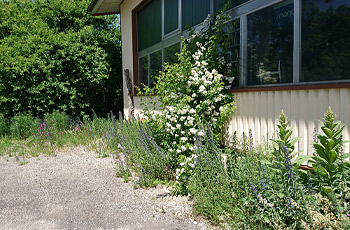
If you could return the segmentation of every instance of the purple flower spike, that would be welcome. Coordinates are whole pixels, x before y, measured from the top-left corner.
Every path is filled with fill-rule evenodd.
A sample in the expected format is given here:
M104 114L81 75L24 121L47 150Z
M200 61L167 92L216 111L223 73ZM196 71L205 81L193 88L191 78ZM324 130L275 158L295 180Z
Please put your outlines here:
M347 214L347 217L350 217L350 214Z

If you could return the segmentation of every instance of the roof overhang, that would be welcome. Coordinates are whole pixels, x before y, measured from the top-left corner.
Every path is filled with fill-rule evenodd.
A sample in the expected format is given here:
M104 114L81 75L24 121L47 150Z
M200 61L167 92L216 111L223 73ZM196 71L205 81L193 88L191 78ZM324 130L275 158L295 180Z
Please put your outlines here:
M120 4L121 4L123 0L92 0L87 10L89 12L94 16L101 15L116 14L120 12Z

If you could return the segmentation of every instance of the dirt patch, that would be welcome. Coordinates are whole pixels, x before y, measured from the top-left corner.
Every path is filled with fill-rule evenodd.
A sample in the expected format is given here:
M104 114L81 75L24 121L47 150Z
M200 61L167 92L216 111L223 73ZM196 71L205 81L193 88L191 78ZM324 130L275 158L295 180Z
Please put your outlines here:
M134 190L132 183L124 183L122 179L115 176L114 161L111 157L105 158L97 158L95 153L82 147L60 152L54 157L47 157L43 156L27 159L25 164L18 162L16 158L4 156L0 157L0 229L99 229L119 229L123 230L132 229L208 229L203 222L194 221L189 215L191 207L191 201L186 197L174 197L169 195L169 191L165 188L140 189Z

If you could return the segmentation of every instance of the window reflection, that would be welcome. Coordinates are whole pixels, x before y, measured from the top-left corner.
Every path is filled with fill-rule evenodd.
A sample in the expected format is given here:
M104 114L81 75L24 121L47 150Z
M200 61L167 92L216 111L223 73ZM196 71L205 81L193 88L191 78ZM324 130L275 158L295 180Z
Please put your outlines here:
M177 63L178 63L178 56L175 54L178 54L180 51L180 43L177 43L175 44L165 48L164 51L164 63L172 64Z
M316 81L337 80L350 79L350 0L303 0L302 13L301 68L301 81Z
M159 72L162 71L162 50L160 50L151 54L150 55L150 71L149 86L153 88L157 80L157 76L161 73Z
M226 52L225 58L227 62L230 66L230 68L227 74L230 77L234 77L234 79L231 85L231 88L237 86L239 86L239 73L240 65L239 67L240 53L240 20L238 19L225 25L223 29L228 38L226 38L228 43L227 50L227 54Z
M178 0L164 0L164 34L166 34L175 30L178 28Z
M148 56L145 56L139 59L139 86L142 90L143 88L143 84L147 86L148 86L148 68L149 70L148 63Z
M248 64L247 81L248 85L257 85L283 83L289 83L293 81L293 30L294 8L293 1L290 0L262 9L247 16L248 24L248 39L247 43L248 47Z

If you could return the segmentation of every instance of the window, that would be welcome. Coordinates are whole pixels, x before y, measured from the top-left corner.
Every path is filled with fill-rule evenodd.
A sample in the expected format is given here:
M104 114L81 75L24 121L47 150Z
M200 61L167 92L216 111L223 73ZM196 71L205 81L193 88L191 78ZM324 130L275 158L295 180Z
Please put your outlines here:
M162 37L161 18L161 0L153 0L149 3L139 11L138 10L137 17L138 42L138 49L139 51L149 47L161 41Z
M142 90L143 84L149 87L153 87L155 84L157 80L156 78L160 73L163 69L163 64L166 62L170 64L175 63L178 61L176 54L180 52L180 43L177 43L170 46L169 46L147 55L140 58L139 59L139 78L138 83L139 81L139 86ZM163 57L164 56L164 60L163 62ZM164 55L163 55L163 51L164 51Z
M164 35L165 35L179 28L178 26L179 18L179 7L178 0L164 0Z
M227 1L228 3L228 9L231 9L248 1L250 0L229 0ZM215 0L215 11L218 12L222 10L225 5L226 1L224 0Z
M164 51L164 63L173 64L178 62L178 58L176 54L180 52L180 43L177 43L175 44L165 48Z
M303 0L302 8L301 61L301 81L304 82L338 80L350 79L350 0Z
M247 18L248 29L247 36L247 46L248 58L247 85L257 85L283 83L289 83L293 82L293 30L294 8L293 1L285 1L278 4L273 5L248 15Z
M209 0L182 0L182 25L183 29L185 29L189 26L191 27L196 25L204 21L210 13L210 6L211 1Z
M143 89L143 84L149 87L153 87L157 79L156 78L163 69L164 62L173 63L177 61L176 53L180 53L180 39L181 41L179 23L179 6L180 0L151 0L136 13L137 21L138 57L138 86Z
M231 87L258 86L284 84L294 84L319 81L350 81L350 0L229 0L229 17L224 28L228 35L228 49L225 55L226 59L231 65L231 70L224 74L236 77ZM201 27L200 23L204 21L210 13L217 12L222 9L226 0L149 0L137 13L137 29L138 45L137 54L138 82L150 86L154 85L156 75L161 71L165 62L172 63L177 62L177 54L180 50L181 36L186 36L188 26L197 29Z
M231 76L235 77L235 78L231 86L232 87L240 86L239 85L239 81L240 59L240 19L236 19L236 20L230 22L225 25L223 29L228 38L224 38L228 40L227 52L225 56L226 61L230 64L230 68L228 74Z

